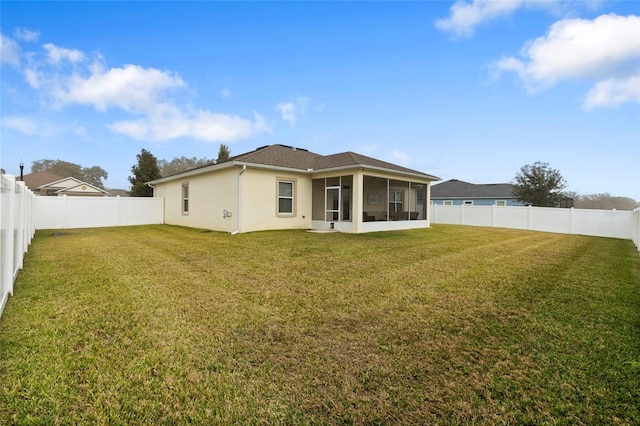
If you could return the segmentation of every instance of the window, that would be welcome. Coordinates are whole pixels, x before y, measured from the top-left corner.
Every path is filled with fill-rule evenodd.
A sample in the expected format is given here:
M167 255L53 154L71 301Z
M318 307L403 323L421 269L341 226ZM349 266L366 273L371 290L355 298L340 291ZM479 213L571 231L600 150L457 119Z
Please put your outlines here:
M294 181L286 180L278 180L278 198L277 215L294 215Z
M182 183L182 213L184 214L188 214L189 210L189 185L188 183L184 183L183 185Z
M448 206L453 206L453 201L451 200L444 200L443 203L443 205Z
M495 205L498 206L505 206L507 205L506 200L496 200Z
M472 205L474 204L473 201L474 200L464 200L463 204L466 205Z
M403 196L405 194L401 191L390 191L389 194L389 211L403 211Z

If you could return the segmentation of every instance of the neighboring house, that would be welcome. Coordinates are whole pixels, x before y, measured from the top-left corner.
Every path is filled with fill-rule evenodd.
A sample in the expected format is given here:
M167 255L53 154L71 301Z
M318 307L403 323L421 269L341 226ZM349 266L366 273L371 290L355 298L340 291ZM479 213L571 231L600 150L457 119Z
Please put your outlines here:
M109 195L113 197L129 197L129 191L122 189L108 189Z
M431 189L431 203L439 205L465 205L488 206L492 205L501 206L523 206L524 204L518 201L513 194L513 185L507 183L489 184L474 184L454 179L437 184L434 184Z
M64 178L48 172L38 172L27 175L23 175L24 184L37 195L46 196L61 196L65 195L82 196L109 196L108 192L102 189L80 180L73 177Z
M208 165L149 182L154 189L154 197L164 197L164 223L236 233L262 230L293 229L336 230L356 233L394 229L429 228L429 197L430 183L439 179L428 174L351 152L323 156L303 149L280 145L269 145L215 164Z

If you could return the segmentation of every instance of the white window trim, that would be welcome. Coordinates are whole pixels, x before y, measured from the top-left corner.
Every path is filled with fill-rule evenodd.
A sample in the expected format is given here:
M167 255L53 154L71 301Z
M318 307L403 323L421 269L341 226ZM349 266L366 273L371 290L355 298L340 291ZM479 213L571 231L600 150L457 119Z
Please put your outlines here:
M453 206L453 200L443 200L443 205L448 206Z
M474 205L474 204L473 200L464 200L463 203L463 205Z
M505 200L496 200L495 203L496 206L507 206L507 201Z
M296 202L297 178L280 177L276 177L276 204L275 208L277 217L281 217L288 218L296 217ZM290 213L287 212L283 213L279 211L279 204L280 198L290 198L292 201L292 212ZM279 191L279 183L292 183L292 196L290 197L280 196Z
M189 186L189 182L183 182L181 185L181 209L182 215L189 215L189 210L190 204L189 200L190 200L189 192L190 192ZM187 190L187 195L185 198L185 187ZM185 200L186 202L186 210L185 207Z

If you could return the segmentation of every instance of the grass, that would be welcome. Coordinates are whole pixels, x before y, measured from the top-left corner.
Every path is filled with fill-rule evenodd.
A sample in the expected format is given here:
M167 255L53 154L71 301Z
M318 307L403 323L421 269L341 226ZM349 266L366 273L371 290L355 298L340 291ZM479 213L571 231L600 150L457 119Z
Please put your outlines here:
M631 241L510 230L436 225L432 229L359 235L306 233L299 231L261 232L234 236L179 227L161 226L68 230L60 237L48 231L38 231L0 323L0 424L629 424L640 424L640 258Z

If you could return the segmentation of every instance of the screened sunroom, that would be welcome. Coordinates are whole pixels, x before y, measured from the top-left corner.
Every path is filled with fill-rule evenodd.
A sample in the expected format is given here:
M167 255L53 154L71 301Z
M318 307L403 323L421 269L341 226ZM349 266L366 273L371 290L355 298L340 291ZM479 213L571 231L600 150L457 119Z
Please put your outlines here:
M344 232L361 232L428 227L428 209L429 179L406 180L382 174L368 174L359 170L356 174L315 178L312 182L312 223L314 229L338 230Z

